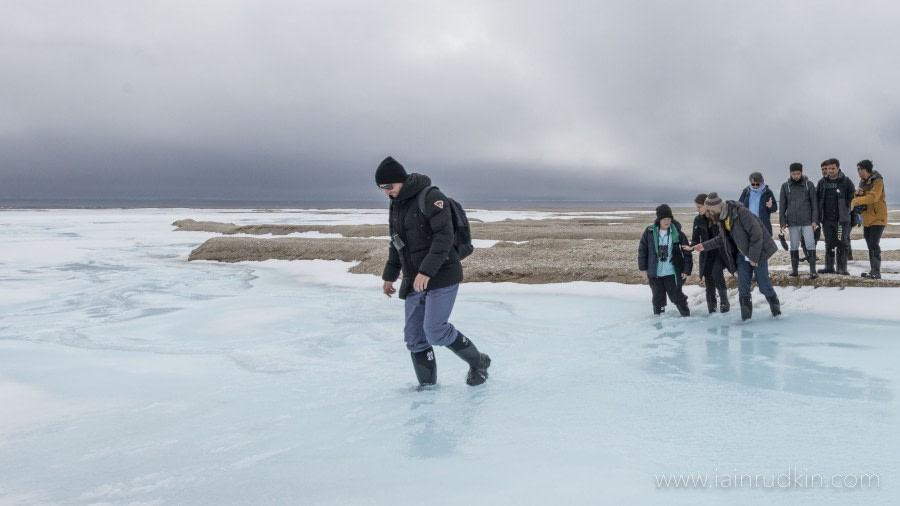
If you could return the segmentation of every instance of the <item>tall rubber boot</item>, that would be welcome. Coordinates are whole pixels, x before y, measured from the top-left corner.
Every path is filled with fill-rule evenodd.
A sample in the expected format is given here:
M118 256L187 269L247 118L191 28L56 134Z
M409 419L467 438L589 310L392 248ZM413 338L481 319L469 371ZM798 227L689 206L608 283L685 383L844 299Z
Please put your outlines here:
M437 372L433 347L430 347L425 350L418 352L411 352L412 361L417 378L421 386L433 385L436 384Z
M708 312L711 314L716 312L717 301L715 293L707 291L706 294L706 299L708 307Z
M809 261L809 265L810 279L816 279L818 276L816 269L816 252L813 248L807 251L807 257Z
M871 263L871 272L870 274L872 278L877 279L881 279L880 269L881 263L880 252L879 254L873 255L873 259Z
M655 315L659 315L665 312L665 306L653 306L653 314Z
M766 299L769 304L772 315L776 317L781 315L780 302L776 294L772 296L767 296Z
M837 274L842 275L849 275L847 268L848 254L849 248L839 247L837 249Z
M880 258L880 252L876 253L870 250L869 253L870 271L862 273L861 277L872 279L881 279L880 270L881 259Z
M831 274L835 273L834 266L834 258L835 254L834 251L834 247L826 246L825 257L825 265L824 269L819 269L818 272L820 274Z
M800 260L799 257L799 251L794 250L790 251L791 262L791 266L792 270L789 274L789 276L794 277L798 277L798 268Z
M726 313L730 311L730 304L728 299L728 295L727 288L718 290L720 303L720 313Z
M488 377L487 369L491 366L491 360L489 356L480 352L470 340L460 332L456 340L447 347L471 366L467 375L466 383L471 386L482 385Z
M752 317L752 300L750 296L739 296L739 301L741 312L741 317L744 322Z
M685 299L685 301L678 303L676 303L676 306L679 312L682 317L690 316L690 309L689 309L687 301Z

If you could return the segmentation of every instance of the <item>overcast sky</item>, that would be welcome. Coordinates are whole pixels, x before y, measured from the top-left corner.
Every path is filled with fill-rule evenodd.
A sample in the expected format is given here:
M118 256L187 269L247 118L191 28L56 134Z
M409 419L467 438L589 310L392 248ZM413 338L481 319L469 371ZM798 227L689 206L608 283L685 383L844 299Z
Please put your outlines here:
M856 179L855 162L868 157L885 176L889 201L900 186L893 170L900 160L900 3L891 1L781 0L540 1L140 0L1 0L0 13L0 198L71 197L273 200L383 199L374 186L374 168L385 155L393 155L411 172L425 173L460 201L537 199L689 201L699 191L716 191L735 199L752 171L761 171L777 194L792 161L800 161L817 180L822 159L839 157L846 173Z

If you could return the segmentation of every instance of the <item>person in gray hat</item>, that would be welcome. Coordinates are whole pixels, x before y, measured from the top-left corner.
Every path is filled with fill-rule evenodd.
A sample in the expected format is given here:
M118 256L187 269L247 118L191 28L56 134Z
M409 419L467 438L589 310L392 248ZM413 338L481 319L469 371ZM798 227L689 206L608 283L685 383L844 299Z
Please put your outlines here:
M692 247L696 251L723 248L722 258L730 270L738 270L739 300L742 320L749 320L752 315L751 284L752 276L756 275L758 288L768 301L772 315L777 316L781 315L780 302L769 278L768 267L768 260L777 250L777 246L758 218L737 201L724 201L714 192L707 195L704 205L708 219L719 225L720 234Z
M404 167L392 157L386 157L376 169L375 182L390 200L389 227L392 240L389 246L389 255L382 274L384 294L389 297L396 293L394 283L402 272L403 278L399 291L399 298L405 301L405 319L404 336L420 386L436 384L437 374L434 346L445 346L470 365L466 380L467 385L480 385L487 379L491 358L477 349L473 342L448 321L463 277L463 271L459 254L454 246L454 229L451 206L446 196L437 188L431 186L431 178L421 174L407 174ZM424 210L419 207L419 193L424 191Z

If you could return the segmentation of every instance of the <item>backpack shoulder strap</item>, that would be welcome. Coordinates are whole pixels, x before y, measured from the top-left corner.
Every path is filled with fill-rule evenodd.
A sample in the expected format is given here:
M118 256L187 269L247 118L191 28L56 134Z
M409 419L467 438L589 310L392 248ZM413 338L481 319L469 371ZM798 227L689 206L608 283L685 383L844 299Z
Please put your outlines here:
M432 189L437 188L434 186L427 186L420 191L418 197L418 206L420 211L423 215L427 216L426 209L426 201L427 195Z

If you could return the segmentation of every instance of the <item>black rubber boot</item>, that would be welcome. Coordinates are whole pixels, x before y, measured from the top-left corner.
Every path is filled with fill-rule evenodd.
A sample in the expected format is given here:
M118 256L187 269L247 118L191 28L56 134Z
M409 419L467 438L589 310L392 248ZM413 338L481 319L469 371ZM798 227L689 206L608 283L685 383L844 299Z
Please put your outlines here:
M800 259L799 258L799 251L793 250L795 251L790 251L791 263L792 270L789 274L789 276L794 277L798 277L798 268Z
M420 385L424 386L436 384L437 372L433 347L430 347L425 350L418 352L411 352L412 361L416 375Z
M837 255L837 274L842 275L849 275L849 272L847 270L848 254L849 248L838 248Z
M726 313L730 311L730 304L728 298L728 294L727 289L721 289L717 291L719 292L720 309L719 307L721 313Z
M880 257L880 253L877 254L869 250L870 271L862 273L861 277L872 279L881 279L880 268L881 261Z
M717 301L716 298L715 293L707 292L706 295L706 299L708 307L708 312L711 314L716 312Z
M871 271L870 273L872 278L877 279L881 279L880 269L881 263L880 252L873 254L873 259L871 263Z
M676 304L676 306L679 312L682 317L690 316L690 309L689 309L687 301L686 300L684 301Z
M819 269L818 272L820 274L831 274L835 273L834 266L834 248L830 247L826 247L825 258L825 266L823 269Z
M739 296L739 301L741 312L741 316L743 321L749 320L752 316L752 300L750 296Z
M810 279L816 279L818 276L816 269L816 254L815 250L811 249L807 251L807 256L809 263Z
M659 315L665 312L665 306L654 306L653 309L653 314L655 315Z
M776 294L772 296L767 296L766 299L768 301L772 315L777 317L777 316L781 315L780 302Z
M479 352L473 343L460 332L456 340L447 347L471 366L467 375L466 383L471 386L482 385L488 377L487 369L491 366L491 360L489 356Z

